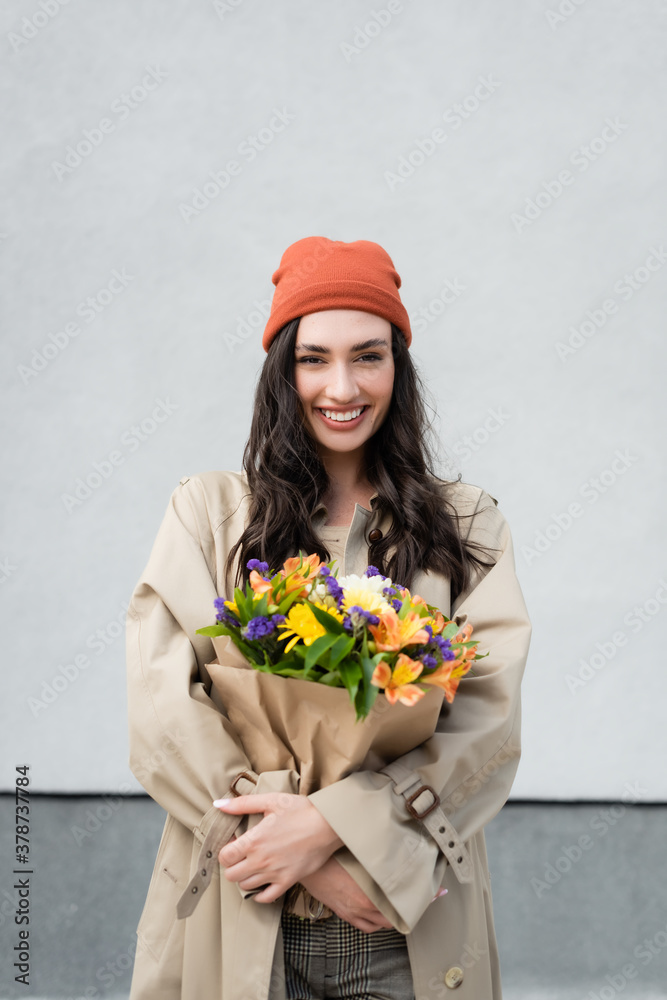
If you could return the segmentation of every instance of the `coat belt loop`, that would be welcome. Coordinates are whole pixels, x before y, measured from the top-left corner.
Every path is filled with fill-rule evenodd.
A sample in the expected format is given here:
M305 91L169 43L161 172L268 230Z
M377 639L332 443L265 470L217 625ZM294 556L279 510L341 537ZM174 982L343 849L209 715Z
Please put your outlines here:
M403 795L408 813L422 822L438 845L453 869L459 883L470 883L474 879L472 860L468 851L455 829L440 807L440 799L434 789L425 784L417 772L411 771L397 760L382 768L380 773L387 774L395 783L393 793Z

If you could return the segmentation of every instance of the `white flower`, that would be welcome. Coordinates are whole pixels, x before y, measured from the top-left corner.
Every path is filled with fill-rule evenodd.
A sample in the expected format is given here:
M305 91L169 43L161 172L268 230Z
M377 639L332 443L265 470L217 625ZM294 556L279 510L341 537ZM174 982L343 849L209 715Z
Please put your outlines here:
M337 580L344 590L366 591L377 594L381 594L386 587L390 587L392 583L391 579L383 576L379 574L371 577L361 576L354 574L349 574Z
M388 610L390 606L382 592L384 588L391 585L391 580L380 575L369 577L350 574L338 580L343 589L343 595L342 608L348 611L351 607L358 606L374 614L381 614Z
M321 582L312 587L308 596L310 601L314 602L323 601L329 594L328 588L324 582Z

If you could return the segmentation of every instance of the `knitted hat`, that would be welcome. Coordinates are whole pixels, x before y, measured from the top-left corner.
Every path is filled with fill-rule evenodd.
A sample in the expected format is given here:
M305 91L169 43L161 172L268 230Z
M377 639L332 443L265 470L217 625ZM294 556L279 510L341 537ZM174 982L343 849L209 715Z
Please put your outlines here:
M333 309L355 309L379 315L397 326L403 334L409 347L412 338L409 318L398 293L401 281L390 257L379 244L363 240L347 243L322 237L306 237L292 244L283 253L279 267L271 277L275 287L269 319L264 331L262 343L267 353L271 342L280 329L291 320L310 313Z

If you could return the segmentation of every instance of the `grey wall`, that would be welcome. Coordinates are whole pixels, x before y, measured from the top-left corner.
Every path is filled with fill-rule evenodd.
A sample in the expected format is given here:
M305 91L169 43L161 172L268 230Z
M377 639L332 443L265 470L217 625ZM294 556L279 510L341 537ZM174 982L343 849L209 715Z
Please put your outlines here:
M287 244L307 235L376 240L386 247L403 279L402 295L414 322L413 353L437 402L446 468L495 495L513 530L518 572L536 628L524 688L524 753L513 795L521 798L665 800L665 633L664 440L665 168L664 92L667 3L648 0L496 2L259 2L11 2L3 5L4 191L1 219L5 321L2 342L5 437L0 548L4 628L2 788L13 786L15 765L30 764L34 791L139 791L127 767L123 608L143 567L171 492L182 476L214 468L239 468L248 426L253 385L265 355L258 340L273 289L270 278Z

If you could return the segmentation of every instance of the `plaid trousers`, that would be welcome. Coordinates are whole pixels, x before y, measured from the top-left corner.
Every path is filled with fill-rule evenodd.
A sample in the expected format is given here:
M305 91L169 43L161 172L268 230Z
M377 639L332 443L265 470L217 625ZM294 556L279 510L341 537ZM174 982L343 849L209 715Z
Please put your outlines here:
M284 911L281 920L284 949L287 1000L414 1000L413 982L405 936L392 928L379 930L368 934L343 921L335 914L325 919L311 921Z

